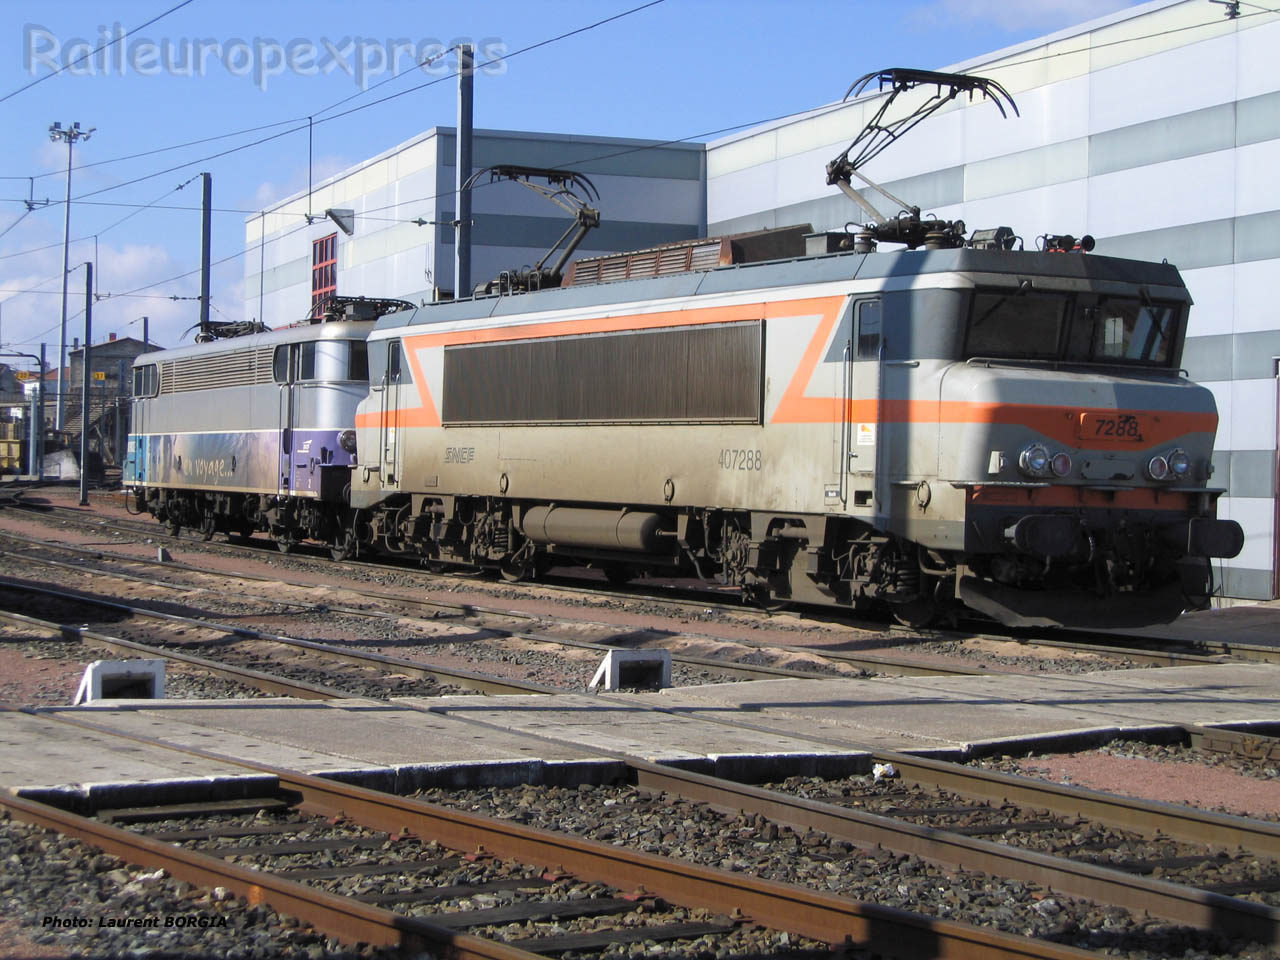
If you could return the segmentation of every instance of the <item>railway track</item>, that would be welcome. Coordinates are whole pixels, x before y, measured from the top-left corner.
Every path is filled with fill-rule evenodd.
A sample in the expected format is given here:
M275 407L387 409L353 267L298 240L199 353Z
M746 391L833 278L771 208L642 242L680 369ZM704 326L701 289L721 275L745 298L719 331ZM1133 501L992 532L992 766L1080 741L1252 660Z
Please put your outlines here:
M993 624L970 624L960 629L913 629L880 620L861 618L852 611L833 611L815 608L762 611L738 600L726 602L724 592L650 583L604 589L579 580L550 578L537 581L537 589L616 601L640 601L703 613L723 613L738 617L753 616L763 622L780 616L795 620L807 619L819 624L833 624L883 637L955 642L982 639L1048 649L1123 657L1135 662L1157 665L1180 665L1225 656L1269 662L1280 662L1280 646L1219 640L1191 644L1134 634L1060 630L1052 637L1032 636L1028 631L999 628ZM23 502L17 505L99 530L114 530L127 535L158 539L165 529L153 522L109 519L76 508ZM351 566L385 574L389 570L422 578L428 585L445 578L454 582L474 580L475 573L424 572L418 564L398 563L391 559L378 562L344 561ZM215 545L195 534L183 533L179 539L204 547L260 557L278 552L270 541L220 542ZM324 569L331 564L322 548L294 550L290 562L312 562Z
M92 820L31 801L0 796L0 804L14 817L77 837L132 862L161 867L189 883L224 887L251 900L291 914L346 940L440 950L457 957L523 958L621 942L727 936L743 925L756 925L825 944L851 943L884 956L1066 960L1094 955L1084 951L962 923L931 918L819 892L440 807L307 776L277 770L281 794L258 806L274 814L245 823L242 815L205 808L120 810L106 813L115 823ZM537 936L540 918L631 916L630 923ZM323 886L336 879L395 877L396 890L341 897ZM475 906L476 897L514 891L521 897L509 906ZM386 905L435 907L427 917L412 917L386 909ZM504 944L458 932L478 928L491 931L500 923ZM155 823L150 837L118 826L118 822ZM322 851L329 853L322 866L301 866L297 858ZM565 885L577 885L578 896L564 898ZM173 822L186 813L198 819L184 824ZM273 769L260 764L242 764L264 772ZM93 728L83 720L58 720ZM452 899L460 909L441 909Z
M438 627L440 623L402 612L405 608L457 615L457 622L474 623L494 638L509 637L548 645L604 652L617 645L553 635L548 629L594 629L617 634L617 625L582 618L549 623L547 618L509 609L401 595L361 588L343 587L362 602L374 602L392 610L278 599L258 592L253 598L310 611L400 621L407 625ZM242 573L222 574L188 564L120 556L99 550L78 548L0 532L0 539L36 547L43 553L0 551L14 560L67 569L83 575L93 574L175 591L210 593L212 588L150 577L100 565L104 561L129 567L162 569L171 574L177 571L267 585L283 585L312 590L314 583ZM835 651L736 638L729 640L694 632L681 632L682 638L765 651L775 656L781 653L818 660L869 674L905 676L946 676L985 675L990 671L961 664L934 663L914 658ZM849 669L824 672L676 653L672 661L698 671L708 671L739 679L782 678L827 678L851 675ZM41 554L56 551L86 558L86 562L64 563ZM494 624L503 619L537 625L537 630L520 630ZM666 636L660 631L650 631L654 644L661 645ZM242 588L237 594L240 599L249 596Z
M107 649L182 662L266 692L310 699L404 695L410 692L403 684L387 685L384 678L406 677L432 682L422 695L436 695L451 687L455 692L496 693L552 693L552 688L526 682L506 681L498 677L253 630L247 627L146 609L77 593L48 588L0 577L0 590L22 591L26 598L41 597L66 605L101 609L175 625L182 629L167 643L156 644L154 631L147 631L153 642L147 644L82 627L64 610L56 621L0 609L0 618L56 634L81 638ZM238 655L234 644L217 643L227 638L265 642L290 650L294 664L270 661L272 669L286 674L261 672L254 667L264 661L259 654ZM307 661L317 657L353 667L363 673L361 677L344 676L334 668L318 670ZM216 657L199 657L185 651L193 647ZM204 631L203 635L188 634L185 627ZM316 679L328 679L331 683L319 684Z
M737 784L671 768L628 760L629 779L642 791L693 800L713 810L730 810L812 836L818 830L828 839L804 848L824 862L858 864L859 856L823 857L833 839L847 840L859 850L893 850L1001 877L1012 877L1054 892L1059 898L1074 895L1258 943L1280 946L1280 914L1274 908L1117 869L993 842L977 835L921 824L768 789ZM663 858L498 819L491 820L250 763L240 765L276 775L284 792L300 797L302 812L346 816L365 829L382 831L387 837L366 840L362 850L392 848L393 854L372 854L375 865L334 864L330 856L322 868L303 879L333 880L343 876L370 876L405 860L387 840L410 833L420 842L433 841L463 854L510 859L613 888L593 893L610 900L638 885L670 903L728 914L735 905L752 921L829 943L837 942L850 930L832 932L823 893L790 891L787 909L761 905L756 881L740 872L708 871L732 879L732 898L709 901L689 893L706 895L704 867L682 863L676 868ZM273 842L289 832L258 820L237 836L234 824L222 840L204 835L196 825L175 836L174 824L161 825L169 841L217 841L225 856L258 856L254 836ZM393 889L362 887L370 903L423 903L436 895L399 880ZM1217 836L1257 841L1256 823L1218 816ZM1003 953L916 952L900 942L880 951L889 956L999 956ZM282 856L337 849L340 843L320 842L305 850L295 846L278 852ZM130 818L153 821L168 811L126 811ZM894 783L878 796L881 802L901 802ZM89 721L61 716L59 721L101 731L105 729ZM498 872L499 879L520 868L507 866ZM445 886L463 883L445 872ZM199 749L183 748L183 752L217 757ZM286 869L312 869L291 860ZM148 737L130 736L131 740L157 744ZM1018 956L1058 956L1050 953L1029 952ZM640 809L631 806L625 815L640 816ZM270 866L268 861L253 859L255 867ZM807 901L816 911L795 906ZM433 847L428 857L441 856ZM1091 955L1073 951L1066 956Z
M618 625L577 617L560 621L559 628L546 624L547 617L505 607L486 606L426 597L412 597L362 587L346 586L342 589L358 598L361 607L339 607L290 601L298 608L323 608L351 616L390 618L387 614L369 610L365 604L371 603L392 609L399 618L411 622L416 619L401 612L407 609L431 611L433 617L445 613L472 622L494 636L506 636L559 646L604 650L613 645L607 638L597 642L548 633L549 629L580 633L584 629L616 636ZM780 653L831 666L826 676L847 675L852 669L864 674L895 676L947 676L980 675L990 672L987 665L971 666L961 662L946 663L915 658L774 643L736 636L731 639L690 631L680 631L681 642L694 641L760 650L764 656L776 657ZM178 584L117 569L120 564L132 568L162 569L171 577L177 570L200 576L232 577L192 564L123 556L1 532L0 538L41 551L18 555L25 561L85 571L94 569L108 575L170 589L181 589ZM822 673L804 669L780 669L764 664L682 654L678 650L673 653L674 661L696 671L709 670L740 679L818 676ZM243 583L283 584L302 589L314 589L314 583L281 577L238 573L233 578ZM1155 657L1161 664L1176 665L1217 662L1218 658L1169 653ZM51 550L81 557L98 564L107 561L118 566L109 570L89 563L61 564L46 557ZM651 630L648 645L666 645L671 635ZM532 623L540 629L533 631L496 625L495 621ZM1131 659L1121 650L1109 650L1119 663Z

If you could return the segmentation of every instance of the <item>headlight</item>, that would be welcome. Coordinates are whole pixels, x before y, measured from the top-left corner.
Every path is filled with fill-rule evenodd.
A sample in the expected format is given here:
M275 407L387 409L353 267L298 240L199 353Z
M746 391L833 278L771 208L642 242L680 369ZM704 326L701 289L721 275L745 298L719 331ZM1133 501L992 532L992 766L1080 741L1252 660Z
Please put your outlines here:
M1043 475L1048 467L1050 459L1048 451L1042 444L1034 443L1024 449L1019 455L1019 465L1023 472L1036 476Z
M1149 477L1154 480L1161 481L1169 478L1169 463L1163 456L1157 455L1151 459L1147 465L1147 472Z
M1167 461L1169 469L1176 479L1180 479L1184 478L1189 474L1191 466L1191 460L1187 453L1181 449L1175 449L1167 455Z
M354 454L357 448L356 433L354 430L348 429L341 432L338 436L338 442L342 449L348 453Z
M1053 474L1058 477L1064 477L1071 473L1073 462L1071 457L1066 452L1060 452L1053 456L1050 462L1050 468Z

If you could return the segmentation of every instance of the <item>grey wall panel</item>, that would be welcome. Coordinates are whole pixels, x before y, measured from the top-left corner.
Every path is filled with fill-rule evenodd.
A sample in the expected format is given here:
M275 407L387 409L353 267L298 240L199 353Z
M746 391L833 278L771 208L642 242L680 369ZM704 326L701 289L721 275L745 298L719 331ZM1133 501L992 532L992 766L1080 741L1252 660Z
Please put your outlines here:
M912 204L920 207L922 211L963 202L965 198L965 166L954 166L883 184L888 191ZM858 192L886 217L895 216L899 211L898 206L878 192L868 188ZM849 218L862 219L863 213L840 194L850 212Z
M833 187L832 194L818 199L791 204L745 216L710 222L707 227L709 236L722 235L801 223L810 223L816 231L841 230L847 222L861 223L867 219L865 212ZM925 210L962 202L964 198L964 167L957 166L918 176L885 183L886 189ZM899 212L890 200L871 190L861 190L860 194L886 216L894 216Z
M1228 567L1221 572L1221 593L1226 596L1236 598L1266 600L1273 598L1273 573L1269 570Z
M1089 176L1095 176L1112 172L1230 148L1237 142L1235 103L1228 103L1120 128L1091 136L1089 140Z
M1223 219L1097 239L1097 252L1109 256L1158 261L1165 259L1184 270L1232 263L1232 252L1235 247L1235 219Z
M1232 368L1233 336L1228 334L1186 338L1184 346L1182 365L1191 379L1200 382L1226 381L1232 379Z
M1233 338L1233 352L1232 379L1240 380L1257 379L1268 379L1276 376L1276 358L1280 358L1280 330L1268 330L1236 334Z
M1280 92L1275 92L1239 101L1236 105L1237 111L1236 145L1240 146L1280 138Z
M1254 451L1229 451L1230 462L1228 491L1230 496L1270 499L1275 495L1275 478L1276 456L1273 451L1264 450ZM1215 486L1223 486L1223 479L1215 473L1213 480Z
M537 217L484 213L475 215L472 236L472 245L517 246L547 249L560 238L570 224L568 217ZM699 234L697 224L677 224L634 221L611 221L604 218L600 226L588 233L579 250L584 254L588 251L609 252L641 248L694 238ZM438 242L450 246L455 242L453 228L441 227ZM442 211L440 219L446 221L454 219L453 211Z
M1245 262L1280 258L1280 211L1271 211L1237 218L1235 229L1235 262Z
M1224 488L1229 489L1230 481L1231 451L1223 450L1215 450L1212 455L1213 472L1209 486L1220 489Z
M474 140L473 169L505 163L571 169L575 172L695 180L701 175L701 144L657 146L661 141L623 140L547 140L477 134ZM456 159L454 134L440 134L441 166L453 167Z

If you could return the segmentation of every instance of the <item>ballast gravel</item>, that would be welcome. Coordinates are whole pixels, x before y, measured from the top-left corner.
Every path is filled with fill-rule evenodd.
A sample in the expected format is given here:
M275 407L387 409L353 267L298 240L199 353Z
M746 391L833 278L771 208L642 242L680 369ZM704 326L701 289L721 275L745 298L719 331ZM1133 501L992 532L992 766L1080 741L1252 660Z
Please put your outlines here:
M330 960L391 960L399 954L384 948L346 946L294 918L248 904L220 887L208 891L174 879L162 871L131 865L57 833L9 819L0 819L0 913L6 921L0 957L45 956L74 957L217 957L221 960Z

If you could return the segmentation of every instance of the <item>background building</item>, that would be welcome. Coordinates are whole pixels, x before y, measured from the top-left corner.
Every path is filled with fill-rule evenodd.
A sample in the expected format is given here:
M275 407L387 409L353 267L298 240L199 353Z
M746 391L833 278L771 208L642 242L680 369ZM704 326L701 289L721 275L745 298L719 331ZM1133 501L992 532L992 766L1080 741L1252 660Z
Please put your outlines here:
M1100 253L1172 262L1180 267L1196 301L1183 361L1190 375L1215 391L1220 417L1214 482L1228 489L1219 514L1239 522L1248 535L1243 553L1219 569L1227 596L1268 599L1277 596L1277 387L1280 370L1280 313L1270 292L1280 259L1280 17L1258 5L1240 4L1238 18L1222 16L1230 7L1201 0L1153 0L1125 11L945 69L991 77L1013 94L1022 116L1004 119L989 101L958 101L935 114L866 168L865 172L923 211L978 227L1010 226L1031 246L1044 233L1093 234ZM825 164L846 146L882 101L874 94L848 104L830 105L707 144L646 147L645 142L477 131L476 168L498 162L567 166L591 175L601 190L604 224L580 251L584 256L698 235L724 234L805 222L826 231L866 217L825 181ZM452 231L405 221L452 219L453 130L438 128L329 180L310 197L311 211L347 206L357 209L356 234L348 238L326 221L298 226L308 198L298 194L247 222L246 315L275 325L307 315L314 280L329 278L315 257L330 252L318 242L334 234L338 293L399 296L452 285ZM569 223L553 206L509 183L475 191L473 279L536 260ZM879 194L869 197L887 216L896 213Z
M314 295L394 297L429 296L434 288L453 290L455 154L455 135L452 127L437 127L288 199L246 220L245 315L275 327L306 318ZM586 175L601 193L602 224L588 234L576 255L587 256L696 237L705 234L705 157L703 144L656 144L652 141L478 130L474 131L473 170L503 163L545 167L564 167ZM475 284L495 278L500 271L533 264L541 258L572 222L572 216L526 188L511 182L489 184L486 175L473 189L472 278ZM329 208L354 210L354 229L350 237L323 213ZM305 214L319 217L308 225Z
M132 337L118 338L112 333L108 340L93 345L90 351L90 389L87 407L90 451L100 456L106 466L120 465L124 442L129 432L130 398L132 394L132 362L138 355L162 349L158 345L145 343ZM79 436L84 420L83 373L84 351L78 344L68 352L68 398L63 434ZM52 416L53 401L46 393L46 416Z

